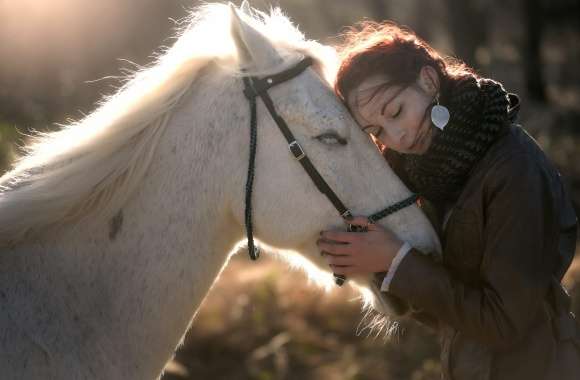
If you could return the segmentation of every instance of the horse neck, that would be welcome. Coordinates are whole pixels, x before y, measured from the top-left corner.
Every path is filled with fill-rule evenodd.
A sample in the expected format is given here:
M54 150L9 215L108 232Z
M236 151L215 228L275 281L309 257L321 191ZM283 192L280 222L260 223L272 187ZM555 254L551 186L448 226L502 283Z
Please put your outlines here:
M70 345L53 349L94 350L84 354L93 360L101 352L106 352L106 367L116 357L123 359L114 366L123 369L125 378L154 378L173 353L198 307L226 261L228 253L243 236L241 227L233 218L229 209L232 183L239 183L240 171L236 166L244 163L243 159L221 154L224 150L231 152L228 141L237 145L237 140L227 136L233 132L223 129L238 124L235 101L242 102L239 95L227 91L220 95L220 110L213 105L212 87L220 86L208 77L195 85L195 90L186 96L171 118L157 149L147 177L138 191L112 220L95 223L84 223L38 243L33 248L48 256L33 268L44 273L41 279L33 272L26 281L45 281L60 299L50 301L63 306L60 318L69 323L59 327L54 333L67 335ZM88 325L100 347L86 347L86 335L75 335L74 319ZM76 317L68 315L72 309ZM244 191L241 186L234 191ZM29 251L31 246L21 248Z

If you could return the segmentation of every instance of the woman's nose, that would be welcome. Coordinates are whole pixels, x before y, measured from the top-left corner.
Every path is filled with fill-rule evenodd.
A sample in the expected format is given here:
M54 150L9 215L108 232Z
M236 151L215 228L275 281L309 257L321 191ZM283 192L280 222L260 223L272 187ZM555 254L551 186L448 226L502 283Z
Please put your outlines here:
M393 126L393 127L391 130L393 139L398 143L404 142L403 141L406 135L406 132L404 128L401 128L397 126Z

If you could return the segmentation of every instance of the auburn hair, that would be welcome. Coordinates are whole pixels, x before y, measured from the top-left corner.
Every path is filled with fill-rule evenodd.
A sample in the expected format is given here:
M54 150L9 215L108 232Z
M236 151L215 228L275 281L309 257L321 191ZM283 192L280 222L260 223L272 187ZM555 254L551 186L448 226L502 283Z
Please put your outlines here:
M435 69L440 79L440 95L444 100L453 81L465 75L476 75L473 70L456 58L442 56L426 42L409 29L392 22L382 22L364 21L350 28L342 35L343 41L337 48L341 59L341 63L335 81L335 92L345 103L349 94L361 81L370 76L378 74L383 74L389 79L388 86L397 85L405 87L415 82L422 67L429 65Z

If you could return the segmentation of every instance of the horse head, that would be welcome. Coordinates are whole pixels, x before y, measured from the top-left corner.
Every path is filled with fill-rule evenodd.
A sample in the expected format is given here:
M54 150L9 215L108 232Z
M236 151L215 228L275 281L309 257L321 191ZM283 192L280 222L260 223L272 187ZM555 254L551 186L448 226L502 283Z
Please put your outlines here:
M267 90L277 113L286 123L300 145L318 171L332 189L355 215L369 215L409 196L410 192L397 177L379 153L366 134L362 132L345 107L334 94L324 69L333 63L315 59L316 65ZM321 229L345 229L345 224L331 203L319 190L288 148L288 144L262 100L257 96L257 150L252 199L254 233L259 240L270 246L297 251L325 272L328 279L332 277L315 244ZM231 29L237 52L241 75L264 78L289 69L312 51L330 48L312 44L309 51L276 46L254 26L246 13L238 11L231 6ZM393 231L402 239L426 253L440 250L436 234L418 207L413 205L379 222ZM395 314L401 309L390 304L390 297L381 295L371 278L355 278L355 282L372 295L365 300L382 313ZM232 202L233 212L240 224L244 224L245 201L242 183ZM250 144L249 136L243 144Z

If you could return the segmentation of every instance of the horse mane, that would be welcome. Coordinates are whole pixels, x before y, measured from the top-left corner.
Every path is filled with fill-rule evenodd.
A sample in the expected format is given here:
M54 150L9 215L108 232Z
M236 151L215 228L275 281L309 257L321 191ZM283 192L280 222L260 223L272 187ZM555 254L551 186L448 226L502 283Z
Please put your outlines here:
M167 125L172 111L187 92L203 67L213 62L239 76L239 62L229 26L231 12L226 4L207 4L190 11L187 18L178 23L175 44L160 53L152 65L137 71L124 81L124 85L114 94L103 99L95 110L83 119L63 126L60 130L49 133L38 133L25 149L26 154L17 160L14 168L0 178L0 246L14 243L29 233L77 220L88 215L106 217L111 216L123 205L146 175L157 145ZM325 62L326 75L332 78L334 67L327 62L337 63L330 49L312 41L308 41L279 9L275 8L268 14L253 10L248 14L239 14L242 18L269 39L278 50L312 55L319 64ZM259 75L267 73L250 72L245 74Z

